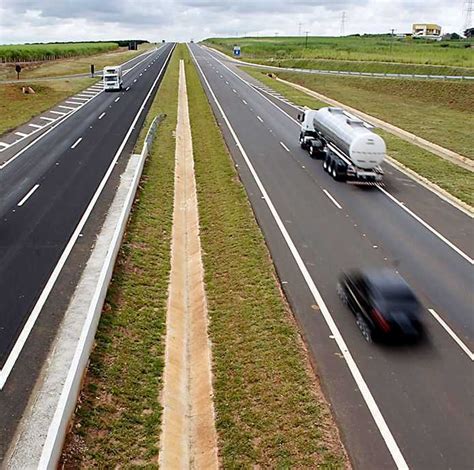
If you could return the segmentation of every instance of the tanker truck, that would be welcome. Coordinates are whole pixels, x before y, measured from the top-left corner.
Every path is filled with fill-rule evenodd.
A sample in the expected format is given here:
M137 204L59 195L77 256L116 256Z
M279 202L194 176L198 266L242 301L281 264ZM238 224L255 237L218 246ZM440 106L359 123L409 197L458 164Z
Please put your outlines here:
M303 114L298 115L298 119L301 123L300 140L301 147L309 152L310 156L314 158L319 158L323 160L323 168L336 180L354 183L368 184L380 182L383 177L383 171L380 165L385 158L386 148L384 140L378 135L368 128L367 124L363 121L345 111L341 108L333 107L325 107L318 110L305 109Z

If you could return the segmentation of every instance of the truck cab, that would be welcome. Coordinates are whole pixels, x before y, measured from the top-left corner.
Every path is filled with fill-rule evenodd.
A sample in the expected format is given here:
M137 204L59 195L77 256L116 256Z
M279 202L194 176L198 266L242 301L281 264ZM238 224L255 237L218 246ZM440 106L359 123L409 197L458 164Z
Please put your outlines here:
M103 71L103 83L105 91L118 91L122 90L123 86L122 70L120 66L106 66Z

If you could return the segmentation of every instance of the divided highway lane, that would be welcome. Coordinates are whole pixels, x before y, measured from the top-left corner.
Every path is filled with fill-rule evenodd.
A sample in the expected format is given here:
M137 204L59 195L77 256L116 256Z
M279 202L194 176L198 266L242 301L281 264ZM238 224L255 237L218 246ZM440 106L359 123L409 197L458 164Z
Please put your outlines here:
M436 214L449 211L448 221L456 221L463 257L436 235L378 189L363 189L335 182L322 170L321 162L311 160L297 145L298 128L292 121L252 88L237 78L207 51L193 44L192 49L205 77L204 83L269 246L285 291L296 315L330 398L345 441L356 468L372 469L391 468L471 468L474 457L472 446L473 424L471 391L474 385L472 370L472 265L469 261L473 251L468 237L472 230L472 219L445 203L437 204ZM433 316L426 312L425 319L430 340L417 346L392 347L366 344L359 332L352 316L340 302L334 289L340 270L352 266L388 266L398 269L412 284L426 307L434 309L454 331L467 348L463 350ZM388 178L388 189L405 195L402 174L394 172ZM406 195L437 199L434 195L410 181ZM208 83L234 131L229 130L208 88ZM239 145L247 155L248 163L239 149ZM411 208L410 197L402 199ZM419 207L430 207L426 201Z
M4 385L27 336L24 332L32 325L30 320L41 311L41 297L51 286L51 274L91 201L99 195L98 191L116 159L132 150L146 114L146 108L152 101L165 69L174 46L168 44L148 56L147 60L124 77L125 92L121 93L103 93L24 151L0 172L0 293L0 389Z

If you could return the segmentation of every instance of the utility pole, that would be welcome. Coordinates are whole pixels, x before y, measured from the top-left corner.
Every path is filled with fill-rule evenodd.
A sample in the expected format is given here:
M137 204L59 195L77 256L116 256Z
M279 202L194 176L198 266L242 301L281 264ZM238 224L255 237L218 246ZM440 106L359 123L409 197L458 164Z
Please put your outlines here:
M301 36L302 25L301 21L299 24L298 22L298 36Z
M470 28L472 25L472 18L473 4L473 0L465 0L464 13L464 23L463 32Z
M390 55L392 55L393 51L394 32L395 30L393 27L391 30L391 34L390 51Z
M305 32L305 48L307 48L308 41L308 37L309 31L305 31L304 34Z
M342 13L341 20L340 35L343 36L344 36L345 32L346 13L344 10Z

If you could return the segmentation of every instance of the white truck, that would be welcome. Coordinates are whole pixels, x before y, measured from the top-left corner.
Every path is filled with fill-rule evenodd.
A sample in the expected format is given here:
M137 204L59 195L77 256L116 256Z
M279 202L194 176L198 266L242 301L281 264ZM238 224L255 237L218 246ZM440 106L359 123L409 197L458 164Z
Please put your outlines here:
M116 66L108 66L104 67L103 72L103 82L104 90L107 91L122 90L123 86L122 69L120 65Z
M298 115L298 119L301 123L300 137L299 141L302 148L308 151L311 157L323 159L323 168L336 180L358 183L376 183L381 181L383 177L383 171L380 165L386 156L386 146L384 140L378 135L369 129L367 124L363 121L340 108L334 107L325 107L318 110L306 109L303 114Z

